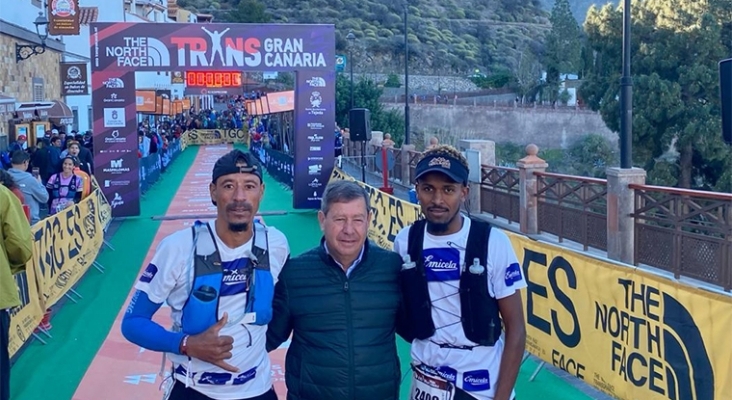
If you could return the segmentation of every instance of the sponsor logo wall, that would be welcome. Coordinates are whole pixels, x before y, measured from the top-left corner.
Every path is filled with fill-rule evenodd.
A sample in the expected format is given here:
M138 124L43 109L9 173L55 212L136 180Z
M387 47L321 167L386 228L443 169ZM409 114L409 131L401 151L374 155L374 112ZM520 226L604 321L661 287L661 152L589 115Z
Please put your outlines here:
M101 189L106 197L112 200L114 217L139 215L140 207L138 152L138 139L136 117L136 92L134 88L134 72L120 73L114 72L97 72L92 74L93 100L94 108L102 111L95 114L93 134L95 143L94 150L95 177L105 184Z
M532 240L524 236L507 232L522 266L521 272L528 282L528 288L522 291L527 325L527 350L547 362L620 399L626 400L643 399L708 400L732 398L732 335L728 332L732 326L732 298L687 286L631 267L600 260L555 245ZM383 193L358 181L370 194L374 215L368 237L383 248L391 249L396 233L420 217L419 206ZM335 168L330 179L356 180Z
M34 241L33 256L26 266L26 271L15 276L21 300L21 305L10 310L11 319L10 330L9 352L12 357L29 338L42 319L45 310L51 307L73 287L92 265L102 246L104 237L104 231L112 217L110 205L94 180L94 189L91 194L74 206L36 223L31 228Z
M293 188L293 204L295 208L318 208L323 188L314 195L308 184L315 176L324 182L329 177L334 157L333 143L335 114L335 28L331 25L185 24L141 23L92 23L90 27L93 107L104 110L94 124L95 143L100 143L116 129L122 137L136 138L135 109L136 105L134 71L262 71L296 71L295 122L295 176ZM112 159L126 161L126 150L136 154L137 139L131 142L114 145L112 149L95 146L95 165L99 165L97 173L106 174L102 179L111 179L112 174L121 177L127 173L108 166L109 171L103 171ZM129 179L130 184L119 193L125 205L114 209L114 216L139 215L139 196L137 180ZM311 151L306 144L311 136L316 133L324 138L321 151ZM189 144L213 144L218 138L210 136L198 138L192 133ZM130 174L139 178L139 172L130 170ZM105 189L105 195L114 195Z

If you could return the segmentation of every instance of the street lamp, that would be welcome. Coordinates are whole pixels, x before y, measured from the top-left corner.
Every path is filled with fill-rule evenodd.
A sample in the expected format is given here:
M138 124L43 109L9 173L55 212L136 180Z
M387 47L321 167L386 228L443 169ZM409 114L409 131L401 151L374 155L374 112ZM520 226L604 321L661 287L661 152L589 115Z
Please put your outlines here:
M29 58L32 56L44 53L46 48L45 42L48 36L48 27L49 21L43 14L43 12L39 12L39 16L35 19L34 23L36 30L36 32L40 40L40 44L24 45L20 45L16 43L16 63Z
M353 56L352 58L353 50L353 45L356 38L353 30L350 30L346 38L348 42L348 49L349 55L348 60L350 71L350 109L354 109L354 94L353 71Z
M621 122L620 129L620 169L628 169L632 168L632 89L631 66L631 0L624 0L623 19L622 69L620 101Z
M408 8L409 6L407 1L404 2L404 32L405 40L404 38L405 58L405 74L404 78L405 90L405 106L404 111L405 117L405 135L404 144L410 144L410 127L409 104L409 66L409 57L408 34Z

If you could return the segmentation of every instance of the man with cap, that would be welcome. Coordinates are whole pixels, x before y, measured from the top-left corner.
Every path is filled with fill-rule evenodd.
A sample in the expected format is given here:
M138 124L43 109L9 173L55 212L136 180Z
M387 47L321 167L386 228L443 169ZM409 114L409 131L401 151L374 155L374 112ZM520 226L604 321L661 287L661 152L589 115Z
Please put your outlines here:
M405 261L401 273L401 284L406 318L399 322L398 333L411 343L412 368L413 374L410 398L444 398L448 392L451 399L514 400L514 387L524 350L526 338L522 302L519 292L526 284L509 238L505 233L483 221L463 214L461 209L469 193L468 179L469 171L468 163L460 152L450 146L438 146L425 152L416 169L416 189L418 201L425 218L402 230L395 238L394 249Z
M261 165L249 153L233 150L215 162L209 190L211 199L217 210L217 219L207 222L196 221L193 226L173 233L160 242L152 259L141 275L123 320L122 333L130 341L149 350L162 352L172 361L171 380L167 395L169 400L230 399L277 400L272 385L270 363L265 347L267 324L271 318L274 285L282 267L289 256L289 246L286 238L279 230L263 225L255 219L264 191ZM170 307L173 327L167 330L152 320L153 315L164 303Z

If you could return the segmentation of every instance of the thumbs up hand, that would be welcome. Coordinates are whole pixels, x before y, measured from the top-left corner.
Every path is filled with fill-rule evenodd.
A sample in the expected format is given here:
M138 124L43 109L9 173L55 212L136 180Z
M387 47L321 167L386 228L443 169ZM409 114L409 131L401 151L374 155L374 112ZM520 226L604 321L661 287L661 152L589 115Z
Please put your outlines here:
M219 321L204 332L193 336L189 336L187 344L188 349L187 352L190 357L199 359L210 363L230 372L236 373L240 370L224 361L232 357L233 343L233 337L229 336L222 336L218 333L226 324L228 320L228 314L226 312Z

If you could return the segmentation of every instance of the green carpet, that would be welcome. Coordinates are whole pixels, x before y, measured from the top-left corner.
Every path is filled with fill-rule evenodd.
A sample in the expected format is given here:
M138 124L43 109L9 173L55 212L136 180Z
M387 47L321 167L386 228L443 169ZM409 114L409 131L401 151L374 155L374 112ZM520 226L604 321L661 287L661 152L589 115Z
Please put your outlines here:
M52 337L45 346L36 341L26 347L11 370L11 387L13 400L71 399L86 371L106 337L135 280L148 249L161 222L152 220L151 216L165 213L186 173L192 164L198 151L198 147L189 147L175 161L156 184L146 194L141 205L141 217L124 220L110 241L115 251L104 250L97 259L106 269L106 274L101 274L93 269L88 272L76 289L84 298L77 304L67 301L53 317ZM49 390L53 390L53 395L49 395Z

